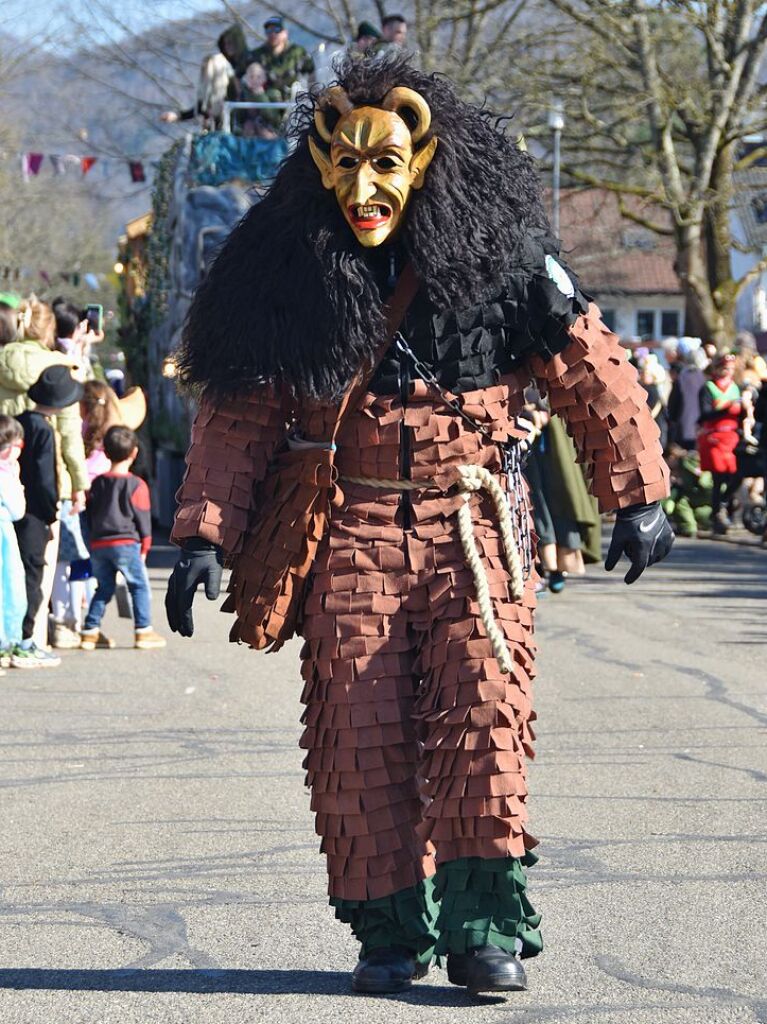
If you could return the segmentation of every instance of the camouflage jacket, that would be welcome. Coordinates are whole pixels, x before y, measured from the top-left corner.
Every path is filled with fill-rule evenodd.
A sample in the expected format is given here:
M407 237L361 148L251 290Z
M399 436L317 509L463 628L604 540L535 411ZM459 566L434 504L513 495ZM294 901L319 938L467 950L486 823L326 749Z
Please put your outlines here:
M315 69L313 58L300 44L289 44L281 54L274 54L268 45L262 45L250 53L250 62L257 62L263 66L267 73L270 85L279 91L282 99L290 100L290 91L293 83L302 77L313 73Z

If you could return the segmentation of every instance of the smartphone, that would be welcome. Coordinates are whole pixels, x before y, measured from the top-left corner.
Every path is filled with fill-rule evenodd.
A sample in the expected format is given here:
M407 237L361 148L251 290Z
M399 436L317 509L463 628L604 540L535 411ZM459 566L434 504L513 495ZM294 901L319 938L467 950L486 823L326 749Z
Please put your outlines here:
M88 304L85 310L85 318L88 322L89 329L96 333L100 333L103 329L103 306L99 304Z

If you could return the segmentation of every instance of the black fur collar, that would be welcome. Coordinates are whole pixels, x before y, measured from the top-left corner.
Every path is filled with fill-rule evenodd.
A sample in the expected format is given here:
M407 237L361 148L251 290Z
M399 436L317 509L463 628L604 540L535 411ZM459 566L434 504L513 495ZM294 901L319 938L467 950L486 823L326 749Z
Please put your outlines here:
M308 148L315 98L306 96L293 122L298 142L264 199L252 208L227 241L191 306L179 361L182 382L217 393L237 391L263 379L284 379L300 394L328 398L341 393L363 358L377 349L384 332L379 261L385 254L371 254L358 244L343 218L333 193L324 189ZM414 265L428 297L438 309L460 308L500 293L511 275L518 273L528 257L530 237L547 233L538 181L531 160L505 133L501 124L487 112L462 103L445 77L418 72L405 57L396 55L385 60L349 60L340 69L339 80L354 102L379 103L393 85L407 85L424 95L432 110L432 131L440 140L423 189L413 194L399 246Z

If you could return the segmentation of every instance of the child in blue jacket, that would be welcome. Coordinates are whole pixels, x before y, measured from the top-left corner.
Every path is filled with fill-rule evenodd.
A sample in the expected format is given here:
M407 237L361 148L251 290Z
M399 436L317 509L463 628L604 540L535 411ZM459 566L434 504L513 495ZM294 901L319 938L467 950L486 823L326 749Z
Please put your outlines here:
M0 415L0 672L12 662L11 652L22 640L22 624L27 608L27 604L24 569L13 524L24 516L26 508L24 491L19 474L19 459L24 443L23 428L16 419L6 415Z

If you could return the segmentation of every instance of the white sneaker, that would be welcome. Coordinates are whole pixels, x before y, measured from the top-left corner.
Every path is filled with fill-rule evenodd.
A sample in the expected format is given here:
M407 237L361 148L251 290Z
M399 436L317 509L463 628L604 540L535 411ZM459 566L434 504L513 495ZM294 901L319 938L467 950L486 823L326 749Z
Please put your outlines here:
M61 659L56 655L42 650L33 643L28 647L16 646L11 656L11 666L18 668L55 668L61 664Z

